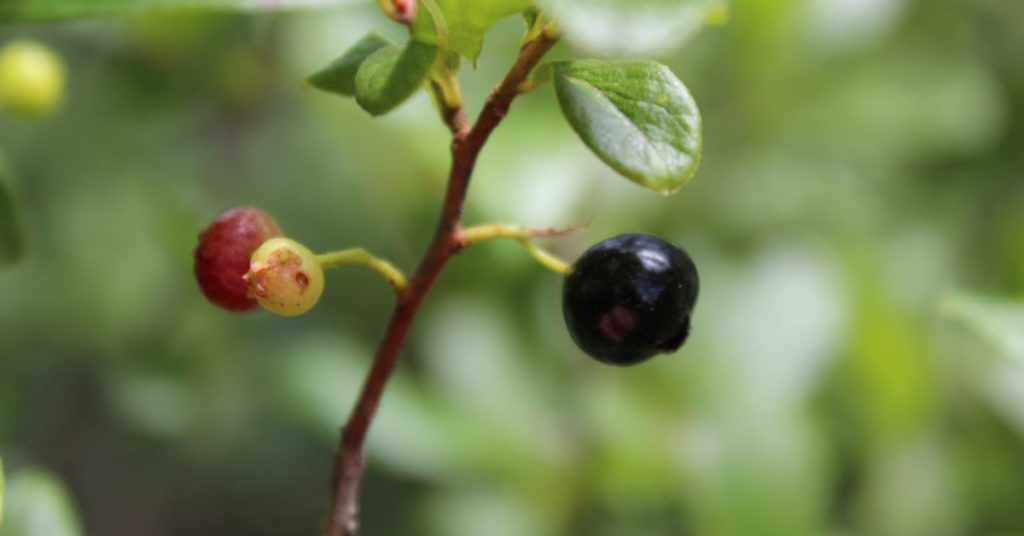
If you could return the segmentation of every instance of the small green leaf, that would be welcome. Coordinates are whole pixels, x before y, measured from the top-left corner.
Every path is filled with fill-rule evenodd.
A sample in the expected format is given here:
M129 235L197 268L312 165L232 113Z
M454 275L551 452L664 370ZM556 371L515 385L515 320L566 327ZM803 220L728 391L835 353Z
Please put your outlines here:
M80 523L63 484L50 474L39 470L24 470L15 475L11 480L7 491L8 505L6 519L0 531L0 536L81 536Z
M1024 364L1024 302L1001 299L960 292L950 296L943 302L943 310L949 316L961 322L980 337L1007 357Z
M426 79L438 53L436 46L413 40L405 45L391 45L381 48L369 56L358 69L355 79L355 94L358 104L372 115L377 116L391 111L412 95Z
M663 194L673 193L687 183L697 171L701 152L701 119L695 102L687 89L666 66L647 60L605 62L596 60L555 62L555 88L562 111L574 129L591 149L611 167L634 182Z
M310 76L307 80L309 84L318 89L339 94L345 96L355 96L355 80L358 69L367 58L378 50L394 43L378 32L374 31L362 38L341 56L324 68Z
M434 11L422 0L413 29L414 36L419 40L454 50L474 62L479 56L486 30L495 23L505 17L519 13L533 6L535 0L427 0L437 5ZM440 21L435 15L440 15Z
M524 10L521 14L528 28L532 28L538 21L540 16L540 11L535 8L531 8Z
M14 264L23 256L25 249L25 229L19 200L14 189L13 179L2 162L0 162L0 268Z

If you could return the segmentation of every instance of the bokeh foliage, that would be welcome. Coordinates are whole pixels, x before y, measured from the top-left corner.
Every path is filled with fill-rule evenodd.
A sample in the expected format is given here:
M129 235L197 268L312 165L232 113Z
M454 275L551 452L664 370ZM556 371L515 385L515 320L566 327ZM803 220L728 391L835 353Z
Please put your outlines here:
M468 206L468 222L505 221L538 226L591 221L587 230L550 245L570 259L596 240L625 231L655 232L685 246L700 266L703 286L691 340L679 354L626 370L597 365L577 352L561 324L559 279L534 265L515 244L480 245L455 260L426 305L371 435L364 522L368 534L540 536L549 535L1014 535L1024 531L1024 370L1019 359L1024 268L1024 4L1002 0L733 0L727 25L706 29L680 50L659 57L686 82L704 117L704 156L696 178L674 197L661 197L617 177L584 147L561 117L550 86L521 99L483 154ZM386 117L374 120L352 103L306 89L299 82L374 28L402 37L368 2L319 11L249 15L172 13L0 29L0 41L29 35L55 46L68 63L68 96L58 115L40 124L0 118L0 143L25 204L29 241L23 262L0 273L0 447L13 503L16 482L42 465L65 481L87 534L311 534L325 507L330 456L392 302L388 286L356 268L331 272L322 305L302 319L227 315L204 303L191 278L191 252L197 231L230 205L257 204L275 215L288 233L319 250L362 245L410 269L429 237L444 186L448 136L422 94ZM511 17L488 33L477 68L461 73L470 110L476 110L518 48L522 23ZM564 45L552 57L573 55Z

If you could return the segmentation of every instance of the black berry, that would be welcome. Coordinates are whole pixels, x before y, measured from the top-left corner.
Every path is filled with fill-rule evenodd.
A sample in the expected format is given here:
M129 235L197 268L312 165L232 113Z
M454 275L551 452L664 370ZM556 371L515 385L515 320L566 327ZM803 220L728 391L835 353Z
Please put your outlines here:
M597 360L615 365L633 365L660 353L671 353L678 349L689 335L691 314L699 291L698 275L694 263L684 251L657 237L641 234L626 234L604 240L587 250L574 264L565 281L563 296L563 313L570 334L580 349Z
M274 219L263 211L253 207L239 207L223 213L199 235L199 242L195 251L194 274L203 293L210 302L224 309L235 311L251 310L259 305L255 298L248 296L248 283L242 278L250 270L250 257L267 240L281 235L281 231Z

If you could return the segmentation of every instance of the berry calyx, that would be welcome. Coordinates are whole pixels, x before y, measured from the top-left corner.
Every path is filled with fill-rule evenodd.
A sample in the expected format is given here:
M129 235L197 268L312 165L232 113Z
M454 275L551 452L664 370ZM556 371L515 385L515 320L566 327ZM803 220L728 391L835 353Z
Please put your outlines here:
M286 238L272 238L261 245L252 255L249 272L243 277L248 284L249 296L256 299L263 308L282 316L297 316L305 313L317 303L324 288L324 276L322 268L315 255L307 248L294 240Z
M0 49L0 108L15 115L30 118L45 116L56 107L62 96L64 83L64 69L62 61L51 49L37 42L29 40L15 40Z
M246 311L258 307L258 301L248 295L248 284L242 277L249 271L252 254L267 240L281 235L281 229L270 215L255 207L238 207L222 213L199 236L199 242L194 254L194 273L201 290L210 303L231 311Z
M691 316L699 289L699 280L695 264L684 251L657 237L643 234L625 234L602 241L588 249L573 265L564 285L563 300L563 314L570 334L580 349L598 361L618 365L632 365L646 360L656 354L675 352L689 336Z

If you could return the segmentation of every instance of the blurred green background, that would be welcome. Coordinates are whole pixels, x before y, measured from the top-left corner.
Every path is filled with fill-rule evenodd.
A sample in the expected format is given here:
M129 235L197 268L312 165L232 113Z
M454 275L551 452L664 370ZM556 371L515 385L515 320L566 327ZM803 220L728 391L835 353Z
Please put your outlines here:
M559 277L535 265L514 243L487 243L456 258L425 305L371 434L363 497L365 534L451 536L1024 535L1024 202L1024 3L1012 0L735 0L728 25L706 29L681 49L662 57L689 86L704 116L705 154L697 178L673 198L658 196L618 177L587 151L562 118L549 86L519 100L484 152L469 201L466 220L542 226L590 222L586 231L546 244L569 259L600 239L626 231L658 233L687 248L701 269L702 289L690 341L679 353L626 369L602 366L578 352L562 326ZM352 7L283 15L174 14L2 28L0 42L31 36L56 48L68 65L68 90L60 112L42 123L0 118L0 141L24 197L31 242L26 260L0 273L0 449L8 477L42 466L64 483L85 532L94 535L271 535L316 533L325 508L333 447L390 310L390 288L359 267L331 271L321 306L300 319L227 314L205 303L192 278L191 256L197 232L226 207L253 203L274 214L287 232L318 251L362 245L411 270L429 239L448 171L447 133L424 94L382 119L372 119L352 102L304 88L299 82L374 27L402 36L368 1ZM476 111L515 53L522 25L512 17L490 31L479 67L462 70L469 111ZM562 44L552 57L579 55Z

